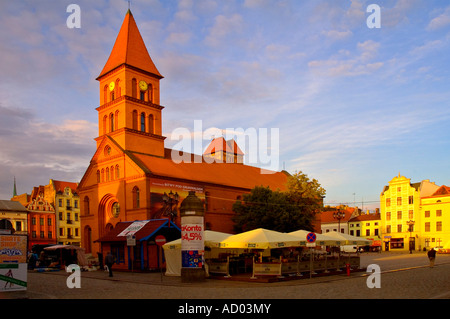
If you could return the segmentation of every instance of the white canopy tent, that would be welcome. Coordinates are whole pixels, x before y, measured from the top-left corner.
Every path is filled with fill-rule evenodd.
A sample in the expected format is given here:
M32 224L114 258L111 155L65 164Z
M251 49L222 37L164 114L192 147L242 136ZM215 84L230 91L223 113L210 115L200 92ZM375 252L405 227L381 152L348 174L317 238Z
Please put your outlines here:
M231 236L225 239L220 242L220 248L240 248L249 249L268 249L290 247L300 247L300 239L297 237L292 235L262 228L258 228L253 230Z
M324 234L328 237L334 238L337 240L341 241L341 245L361 245L359 246L367 245L371 245L372 241L361 237L353 236L348 234L336 232L337 231L334 231Z

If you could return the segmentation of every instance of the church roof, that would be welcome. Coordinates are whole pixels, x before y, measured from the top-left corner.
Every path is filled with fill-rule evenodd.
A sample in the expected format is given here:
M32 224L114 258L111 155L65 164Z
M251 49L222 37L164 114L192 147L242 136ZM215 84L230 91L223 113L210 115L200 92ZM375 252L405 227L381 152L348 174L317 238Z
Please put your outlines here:
M186 180L194 182L205 183L233 187L248 189L252 189L256 186L268 186L273 190L286 190L287 177L287 173L283 172L267 171L260 168L248 165L239 165L232 163L208 163L204 162L198 163L193 162L189 163L184 162L176 163L170 156L171 150L166 148L166 154L165 158L157 157L145 154L128 152L132 159L145 171L151 174L159 177L163 177Z
M103 69L97 79L118 67L124 64L131 66L150 73L160 78L164 77L158 71L149 54L132 14L130 10L128 10L110 55Z

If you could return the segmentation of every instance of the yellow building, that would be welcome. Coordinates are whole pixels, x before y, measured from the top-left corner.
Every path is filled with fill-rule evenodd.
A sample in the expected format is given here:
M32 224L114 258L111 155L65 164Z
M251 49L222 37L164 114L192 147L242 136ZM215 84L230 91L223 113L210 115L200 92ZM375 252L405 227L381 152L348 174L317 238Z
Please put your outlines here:
M57 242L60 244L67 244L80 246L81 242L80 209L80 202L79 197L76 191L78 184L73 182L59 181L51 179L50 180L49 184L45 186L45 198L55 207L56 219Z
M445 186L441 186L437 191L430 196L423 197L421 201L421 217L422 221L420 230L421 234L421 245L427 249L446 246L450 246L450 187Z
M428 180L416 183L411 183L409 178L399 175L391 180L387 186L385 186L380 196L381 230L383 234L383 250L409 251L420 250L424 247L424 234L422 230L424 227L424 220L421 210L421 198L429 196L436 192L439 187Z
M370 247L371 250L379 250L381 246L382 242L381 221L381 217L379 213L372 214L368 213L366 214L362 214L358 216L352 218L348 221L349 229L349 234L353 236L362 237L373 241Z

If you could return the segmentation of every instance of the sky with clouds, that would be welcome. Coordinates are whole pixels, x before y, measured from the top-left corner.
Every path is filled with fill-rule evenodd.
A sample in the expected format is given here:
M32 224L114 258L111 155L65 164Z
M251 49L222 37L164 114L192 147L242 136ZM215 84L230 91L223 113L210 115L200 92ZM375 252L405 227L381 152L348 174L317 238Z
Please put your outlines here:
M177 143L170 139L172 131L181 127L194 131L194 121L201 120L203 129L279 129L279 171L283 168L290 172L301 171L318 180L327 191L325 203L333 205L343 203L371 208L379 207L379 196L385 184L400 172L414 182L429 179L439 185L450 185L450 168L448 162L450 151L450 5L449 1L417 0L335 0L230 0L224 1L202 0L132 0L131 10L152 58L164 78L161 82L161 104L166 107L163 112L163 135L168 136L165 147L173 147ZM33 186L48 184L49 179L80 181L95 150L95 138L98 134L96 107L99 103L99 86L96 80L108 57L128 7L128 2L123 0L69 1L0 1L0 197L8 200L12 195L14 175L17 181L18 193L30 193ZM68 29L66 6L77 3L81 10L81 29ZM381 28L368 28L366 21L371 13L365 11L372 2L381 8Z

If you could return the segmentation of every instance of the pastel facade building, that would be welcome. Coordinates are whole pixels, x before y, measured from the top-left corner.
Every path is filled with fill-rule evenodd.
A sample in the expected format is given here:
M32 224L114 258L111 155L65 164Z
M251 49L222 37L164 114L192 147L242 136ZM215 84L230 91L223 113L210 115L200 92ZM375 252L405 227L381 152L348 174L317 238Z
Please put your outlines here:
M422 231L424 222L421 205L421 199L432 195L440 187L427 180L416 183L411 183L410 179L399 174L391 180L387 186L385 186L380 196L380 206L381 222L383 237L383 250L421 250L424 246L423 232Z
M424 196L421 200L421 218L422 222L420 225L420 246L426 248L427 250L433 247L444 247L450 250L450 187L446 186L442 186L430 196Z

